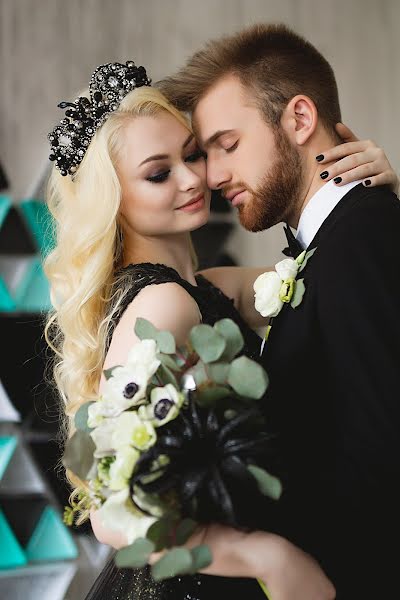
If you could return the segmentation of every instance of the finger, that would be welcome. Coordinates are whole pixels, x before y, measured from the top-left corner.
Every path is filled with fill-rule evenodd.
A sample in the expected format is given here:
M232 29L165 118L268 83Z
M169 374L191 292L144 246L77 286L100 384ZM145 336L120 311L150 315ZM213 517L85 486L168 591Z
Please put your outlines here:
M343 123L339 122L335 126L336 131L340 137L341 137L344 142L348 142L359 141L359 139L353 132L350 128Z
M327 168L328 176L322 177L326 182L338 176L342 176L347 172L363 164L371 164L371 170L369 174L374 175L384 170L379 164L374 164L375 158L375 152L367 150L364 152L356 153L339 160Z
M333 178L334 183L339 187L346 184L351 182L360 180L371 179L379 175L379 169L374 169L374 163L366 163L368 164L363 164L355 168L348 171L344 172L340 175Z
M151 565L152 565L165 555L166 551L167 550L163 550L163 551L151 553L148 560L148 564Z
M344 143L329 149L325 151L315 159L322 164L334 161L345 157L355 153L364 152L368 149L373 148L373 143L369 140L363 140L361 141ZM323 158L319 159L321 155Z
M367 177L362 183L367 187L373 187L381 185L390 185L394 190L398 184L398 180L396 174L391 170L386 171L378 174L374 176Z

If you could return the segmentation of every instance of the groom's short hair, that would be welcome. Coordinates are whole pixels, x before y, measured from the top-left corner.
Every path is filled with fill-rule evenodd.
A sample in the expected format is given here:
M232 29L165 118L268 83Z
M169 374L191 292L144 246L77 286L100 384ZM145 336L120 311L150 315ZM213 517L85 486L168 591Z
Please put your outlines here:
M252 94L267 123L274 127L279 126L282 113L290 100L296 95L303 94L312 99L317 108L320 120L330 132L336 136L334 127L341 117L337 86L333 70L329 63L311 43L282 24L257 24L229 36L208 42L203 49L196 52L176 74L161 81L158 85L171 102L184 111L193 111L199 101L217 81L226 75L232 74L237 76L244 87Z

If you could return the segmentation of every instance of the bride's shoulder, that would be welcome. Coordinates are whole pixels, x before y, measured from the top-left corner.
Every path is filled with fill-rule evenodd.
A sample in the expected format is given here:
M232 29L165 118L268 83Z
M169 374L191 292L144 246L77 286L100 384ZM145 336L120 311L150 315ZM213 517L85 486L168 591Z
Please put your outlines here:
M180 285L174 281L145 286L133 299L126 308L114 330L104 364L104 369L116 364L124 364L130 349L139 340L135 334L134 329L137 318L144 318L151 322L157 329L170 331L174 336L178 345L186 342L190 329L201 321L201 315L197 304L190 294Z

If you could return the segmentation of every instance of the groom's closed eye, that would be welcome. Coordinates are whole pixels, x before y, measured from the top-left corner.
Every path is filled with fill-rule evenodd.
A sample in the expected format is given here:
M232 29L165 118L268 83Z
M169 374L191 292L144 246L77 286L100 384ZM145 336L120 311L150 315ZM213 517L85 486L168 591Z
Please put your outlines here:
M225 151L228 153L232 152L238 147L239 141L238 139L234 144L228 147L224 147Z

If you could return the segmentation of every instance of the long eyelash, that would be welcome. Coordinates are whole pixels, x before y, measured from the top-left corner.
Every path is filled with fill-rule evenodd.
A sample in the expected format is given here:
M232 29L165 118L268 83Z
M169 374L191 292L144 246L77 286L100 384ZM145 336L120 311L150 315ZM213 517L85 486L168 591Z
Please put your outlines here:
M170 173L170 170L168 170L153 176L148 177L147 180L148 181L152 183L161 183L165 181L168 177Z
M187 157L186 156L185 162L195 162L201 158L207 159L205 158L207 157L206 153L205 153L200 150L198 150L194 152Z

